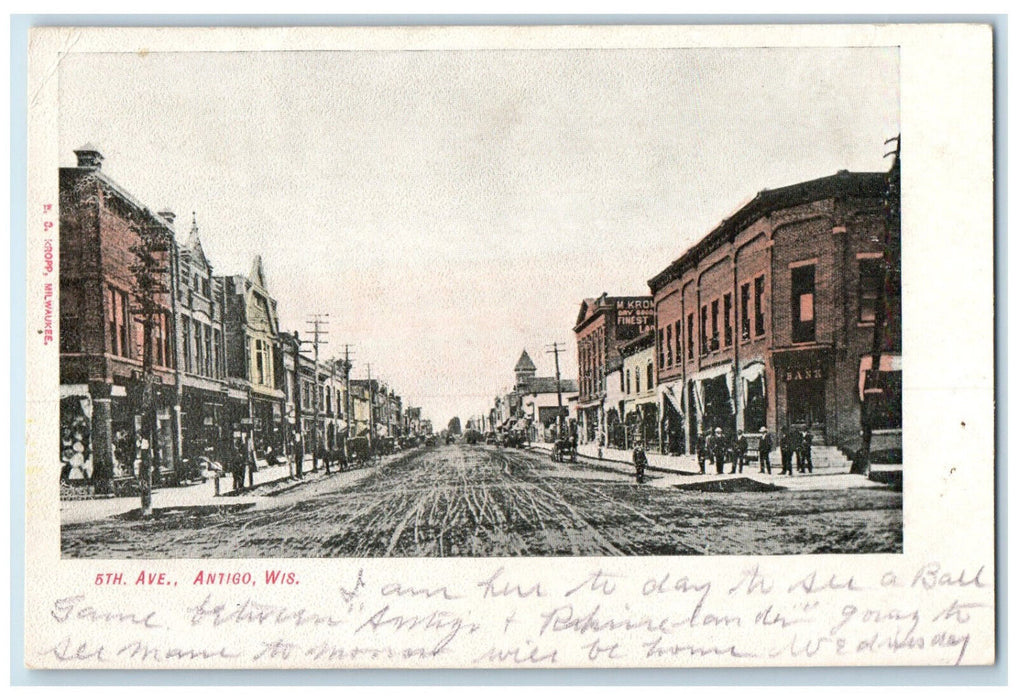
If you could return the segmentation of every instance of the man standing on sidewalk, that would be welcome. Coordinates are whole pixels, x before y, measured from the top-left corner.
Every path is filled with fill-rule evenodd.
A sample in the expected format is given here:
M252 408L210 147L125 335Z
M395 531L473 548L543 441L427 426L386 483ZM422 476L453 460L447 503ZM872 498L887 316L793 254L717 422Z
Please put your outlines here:
M766 426L762 426L760 430L761 434L759 449L760 473L764 473L766 467L766 474L772 474L772 469L770 458L770 453L773 448L773 439L769 433Z
M697 442L697 457L701 474L706 474L707 446L707 439L705 434L701 429Z
M734 445L734 453L732 465L731 474L735 474L737 469L742 474L748 448L748 440L743 432L740 430Z
M813 468L811 451L813 436L808 428L802 432L799 444L799 460L800 472L806 473L807 468L809 473L813 473Z
M728 448L728 442L725 436L722 428L719 426L715 428L712 440L711 451L714 462L715 469L717 474L724 474L724 465Z
M787 474L793 477L792 460L792 443L790 434L787 426L781 429L779 444L780 454L782 465L781 475Z

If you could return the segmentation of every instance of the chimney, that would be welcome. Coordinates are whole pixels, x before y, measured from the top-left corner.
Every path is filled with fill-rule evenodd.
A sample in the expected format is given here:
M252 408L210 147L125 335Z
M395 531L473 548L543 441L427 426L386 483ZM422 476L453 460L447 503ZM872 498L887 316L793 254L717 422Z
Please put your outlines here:
M78 167L91 170L100 170L103 159L103 155L90 144L86 144L79 149L74 151L78 161Z
M157 212L159 216L169 223L171 228L173 228L176 215L172 210L164 209Z

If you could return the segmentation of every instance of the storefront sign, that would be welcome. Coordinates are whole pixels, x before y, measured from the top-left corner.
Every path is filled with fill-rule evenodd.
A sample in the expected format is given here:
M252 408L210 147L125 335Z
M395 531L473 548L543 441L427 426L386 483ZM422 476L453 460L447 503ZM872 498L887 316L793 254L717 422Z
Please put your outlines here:
M788 368L783 372L782 377L785 381L812 380L820 380L824 379L824 374L822 369L817 366L812 368Z
M653 300L642 298L621 298L616 300L616 323L619 338L631 339L654 328L655 318Z

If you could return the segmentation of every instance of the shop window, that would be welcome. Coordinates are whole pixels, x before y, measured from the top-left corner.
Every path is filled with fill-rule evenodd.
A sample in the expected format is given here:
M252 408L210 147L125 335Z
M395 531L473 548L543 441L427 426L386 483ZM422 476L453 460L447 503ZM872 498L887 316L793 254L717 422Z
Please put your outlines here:
M755 336L763 336L765 331L764 320L764 287L765 277L762 275L754 279L754 306Z
M876 311L880 288L883 282L883 263L881 259L860 259L859 264L859 323L874 323L876 318Z
M803 265L791 268L792 318L792 342L811 342L815 340L815 324L814 309L815 287L815 265Z
M731 346L733 333L732 322L732 295L729 293L724 295L723 303L724 333L724 343L725 347Z

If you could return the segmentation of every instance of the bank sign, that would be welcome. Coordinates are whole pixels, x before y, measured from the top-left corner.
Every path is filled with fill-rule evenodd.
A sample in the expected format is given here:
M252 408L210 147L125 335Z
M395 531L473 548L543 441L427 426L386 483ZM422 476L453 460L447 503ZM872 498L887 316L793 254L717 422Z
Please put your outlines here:
M655 324L655 317L653 299L649 297L620 297L615 299L615 305L617 337L624 340L632 339L654 328Z

